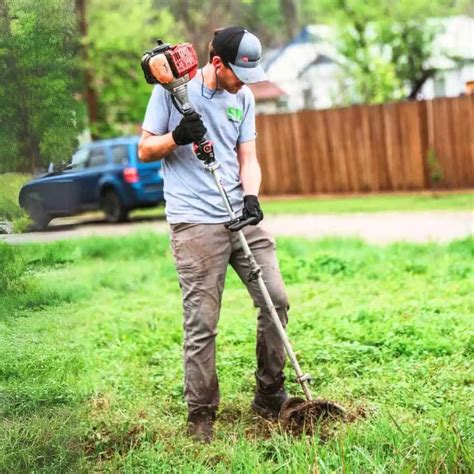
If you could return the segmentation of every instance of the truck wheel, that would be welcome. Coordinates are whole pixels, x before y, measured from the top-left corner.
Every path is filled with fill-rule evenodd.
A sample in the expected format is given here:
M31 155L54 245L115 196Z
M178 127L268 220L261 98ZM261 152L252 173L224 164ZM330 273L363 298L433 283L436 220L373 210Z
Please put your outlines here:
M49 222L51 221L51 217L45 211L42 202L38 199L32 198L28 198L25 207L27 212L37 228L40 230L45 230L48 226Z
M127 220L128 214L128 209L126 209L117 193L113 190L108 189L110 190L106 190L102 197L101 206L105 214L107 222L113 223L122 222Z

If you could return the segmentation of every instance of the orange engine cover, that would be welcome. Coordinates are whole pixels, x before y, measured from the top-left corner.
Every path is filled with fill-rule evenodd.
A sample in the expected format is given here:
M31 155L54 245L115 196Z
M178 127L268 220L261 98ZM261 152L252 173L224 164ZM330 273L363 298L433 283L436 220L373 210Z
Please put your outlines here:
M175 78L179 78L189 74L189 78L194 77L197 71L198 61L196 53L192 44L190 43L182 43L174 46L169 50L164 53L167 57L171 69Z

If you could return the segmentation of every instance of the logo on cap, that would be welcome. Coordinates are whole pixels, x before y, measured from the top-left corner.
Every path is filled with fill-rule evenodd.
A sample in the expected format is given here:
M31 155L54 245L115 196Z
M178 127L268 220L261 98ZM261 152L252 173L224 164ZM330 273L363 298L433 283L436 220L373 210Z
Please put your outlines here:
M241 59L243 62L248 62L249 60L250 59L246 56L242 56Z

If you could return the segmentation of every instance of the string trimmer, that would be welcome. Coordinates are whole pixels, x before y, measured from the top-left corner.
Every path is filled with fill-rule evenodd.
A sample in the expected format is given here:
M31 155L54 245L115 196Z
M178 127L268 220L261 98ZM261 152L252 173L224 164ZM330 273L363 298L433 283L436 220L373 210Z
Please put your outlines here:
M339 417L345 414L345 410L339 405L326 400L314 399L309 388L310 376L302 371L287 335L280 320L262 276L262 271L252 253L241 229L246 226L255 223L256 217L245 219L237 217L232 207L229 199L220 179L219 170L221 166L215 157L213 143L205 136L199 143L194 143L194 150L198 159L202 161L205 168L212 174L230 219L226 225L229 230L237 232L239 240L250 267L248 281L257 281L260 290L296 374L296 380L301 386L306 399L295 397L289 398L282 406L280 412L280 419L283 425L294 431L301 431L305 426L309 428L316 421L322 417L332 416ZM180 113L185 115L193 113L193 108L188 99L187 88L187 83L195 76L198 65L197 57L193 47L190 43L179 44L174 46L158 41L158 46L144 54L141 63L147 82L151 84L159 84L166 88L171 94L173 103ZM152 67L149 66L152 59Z

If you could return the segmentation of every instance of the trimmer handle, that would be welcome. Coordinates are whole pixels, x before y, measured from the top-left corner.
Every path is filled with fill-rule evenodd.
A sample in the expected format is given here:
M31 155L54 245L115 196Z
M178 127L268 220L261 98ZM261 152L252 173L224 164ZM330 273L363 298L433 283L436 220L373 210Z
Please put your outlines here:
M209 140L205 135L199 142L193 142L193 149L198 159L204 162L206 165L211 166L216 163L213 142ZM234 232L241 230L244 226L256 224L259 222L258 218L253 216L244 220L242 217L234 219L224 225L225 227ZM180 110L185 115L189 115L194 111L190 103L187 100L184 105ZM224 188L221 190L227 202L231 213L232 209Z
M204 137L198 142L193 142L193 148L196 155L199 160L204 161L207 165L215 161L215 157L213 144L210 140Z
M193 149L198 159L208 164L215 161L215 157L213 143L205 136L198 142L193 142ZM181 112L185 115L189 115L195 111L190 104L186 103Z
M242 229L244 227L248 225L252 225L258 223L258 217L254 216L246 219L240 218L236 219L230 222L225 224L225 227L229 229L231 231L238 231Z

